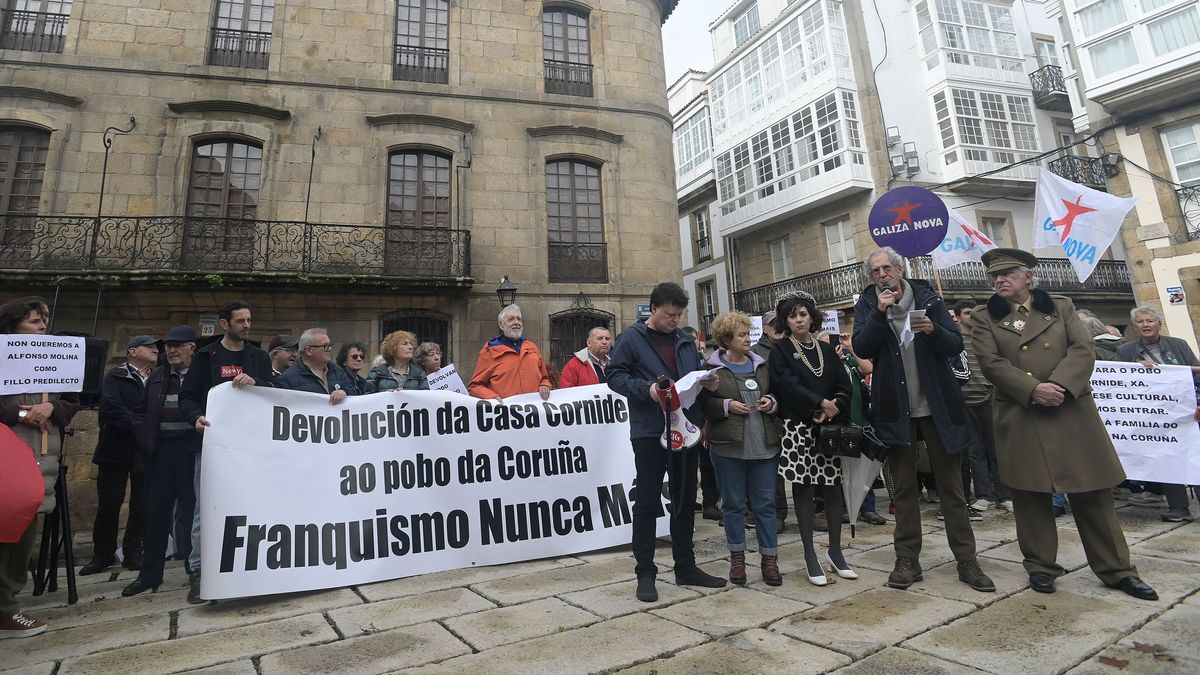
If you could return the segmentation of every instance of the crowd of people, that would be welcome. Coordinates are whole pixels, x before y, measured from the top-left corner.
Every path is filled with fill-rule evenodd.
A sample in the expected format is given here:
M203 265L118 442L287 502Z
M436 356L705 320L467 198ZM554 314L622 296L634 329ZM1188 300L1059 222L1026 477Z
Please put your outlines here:
M827 572L851 581L859 577L843 555L840 532L854 510L859 523L885 524L870 488L862 504L844 504L839 433L863 430L861 442L886 447L882 476L895 518L895 564L886 585L903 590L922 580L921 499L936 501L960 580L978 592L996 589L978 561L972 523L994 506L1012 513L1032 589L1050 593L1059 574L1055 518L1072 511L1091 567L1103 583L1142 599L1158 597L1138 575L1114 512L1114 485L1132 490L1130 503L1167 506L1164 521L1191 520L1186 486L1125 482L1125 476L1090 394L1089 381L1095 359L1190 366L1200 383L1200 362L1183 340L1161 335L1162 317L1153 307L1137 307L1130 315L1138 337L1128 343L1091 313L1034 287L1035 256L1015 249L995 249L983 257L995 293L982 307L966 300L949 309L929 282L905 277L904 259L885 247L863 261L872 283L857 297L852 334L823 331L815 298L802 290L783 293L763 319L761 339L751 341L752 319L741 311L722 314L711 323L712 354L695 330L679 326L689 298L677 283L660 283L651 293L649 317L626 328L616 340L607 326L594 327L554 379L536 344L525 337L521 308L510 304L497 317L499 333L482 346L466 390L473 397L498 400L537 392L544 401L554 388L604 384L627 399L638 494L633 507L632 543L639 601L656 601L655 529L664 479L671 485L670 531L676 584L717 588L727 580L698 568L693 550L694 510L722 523L730 558L728 582L746 584L747 530L754 530L763 582L780 586L778 534L786 528L790 491L810 584L827 585ZM324 327L272 338L265 351L250 340L253 313L247 303L233 300L218 311L219 338L202 344L192 326L174 326L161 338L141 334L127 340L125 362L105 374L101 385L93 554L79 574L99 574L118 564L119 513L128 491L130 508L121 542L121 565L139 574L121 593L134 596L161 585L170 539L189 576L188 602L200 604L200 482L208 389L220 385L273 387L322 394L335 406L350 396L397 390L428 390L430 375L442 368L442 348L402 329L385 336L373 364L363 343L347 342L338 350ZM41 512L52 512L62 435L80 406L70 394L0 396L0 420L34 448L48 435L49 451L39 459L46 489ZM36 531L33 522L18 543L0 543L0 637L22 637L44 632L46 623L23 615L15 597L24 585ZM703 442L677 452L665 448L659 380L707 369L702 393L684 415L706 431ZM0 333L44 334L50 312L42 299L28 296L0 306ZM815 531L827 531L828 547L818 555Z

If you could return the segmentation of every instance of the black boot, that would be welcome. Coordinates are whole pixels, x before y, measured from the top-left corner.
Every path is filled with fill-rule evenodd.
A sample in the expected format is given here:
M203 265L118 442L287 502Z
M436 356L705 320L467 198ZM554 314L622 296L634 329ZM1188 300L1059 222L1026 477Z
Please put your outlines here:
M96 557L81 568L78 573L81 577L102 572L115 564L115 559L107 559Z
M643 602L656 602L658 599L658 594L655 585L655 576L650 575L638 576L636 595L637 599Z

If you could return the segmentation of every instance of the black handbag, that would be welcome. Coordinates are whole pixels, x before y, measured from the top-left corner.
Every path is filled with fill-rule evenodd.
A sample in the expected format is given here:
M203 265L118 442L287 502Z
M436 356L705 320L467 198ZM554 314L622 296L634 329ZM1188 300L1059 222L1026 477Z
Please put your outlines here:
M817 449L821 454L832 457L858 457L862 456L866 439L863 428L852 424L843 424L827 423L819 426L817 441Z

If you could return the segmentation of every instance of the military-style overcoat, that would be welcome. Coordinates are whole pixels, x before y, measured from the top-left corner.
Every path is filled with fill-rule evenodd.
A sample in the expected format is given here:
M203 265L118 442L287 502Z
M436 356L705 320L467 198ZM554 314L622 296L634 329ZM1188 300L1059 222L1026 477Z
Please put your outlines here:
M972 344L983 375L994 384L994 432L1001 480L1010 488L1028 491L1077 493L1112 488L1126 477L1091 394L1090 380L1095 360L1091 337L1077 316L1071 299L1032 289L1032 310L1025 319L1007 301L996 295L972 313ZM1034 406L1031 397L1036 384L1052 381L1067 390L1066 399L1060 407Z

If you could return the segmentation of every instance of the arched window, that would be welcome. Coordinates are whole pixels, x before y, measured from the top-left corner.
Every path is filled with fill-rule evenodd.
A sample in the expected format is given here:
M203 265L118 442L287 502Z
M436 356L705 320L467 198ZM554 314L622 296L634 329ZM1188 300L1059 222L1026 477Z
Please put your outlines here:
M393 79L446 84L448 80L448 26L449 0L397 0L395 55L393 74Z
M545 81L545 92L591 97L592 93L592 71L587 14L582 10L570 7L545 7L542 14Z
M0 257L6 262L12 257L27 257L32 240L48 152L50 134L44 131L23 127L0 127L0 247Z
M401 309L379 316L379 342L387 335L398 330L405 330L413 333L417 336L418 344L424 342L435 342L441 347L444 366L452 362L452 348L450 342L450 315L433 310L421 309Z
M449 155L426 150L410 149L390 153L387 204L386 265L388 274L413 274L445 276L452 271L455 259L454 251L455 233L451 232L451 159Z
M595 165L572 159L547 162L546 168L546 191L549 255L549 282L606 283L608 279L601 196L600 168Z
M261 183L262 153L261 145L233 139L199 141L194 145L189 176L188 201L186 210L184 252L188 260L212 262L214 257L228 263L249 262L254 250L255 223Z

